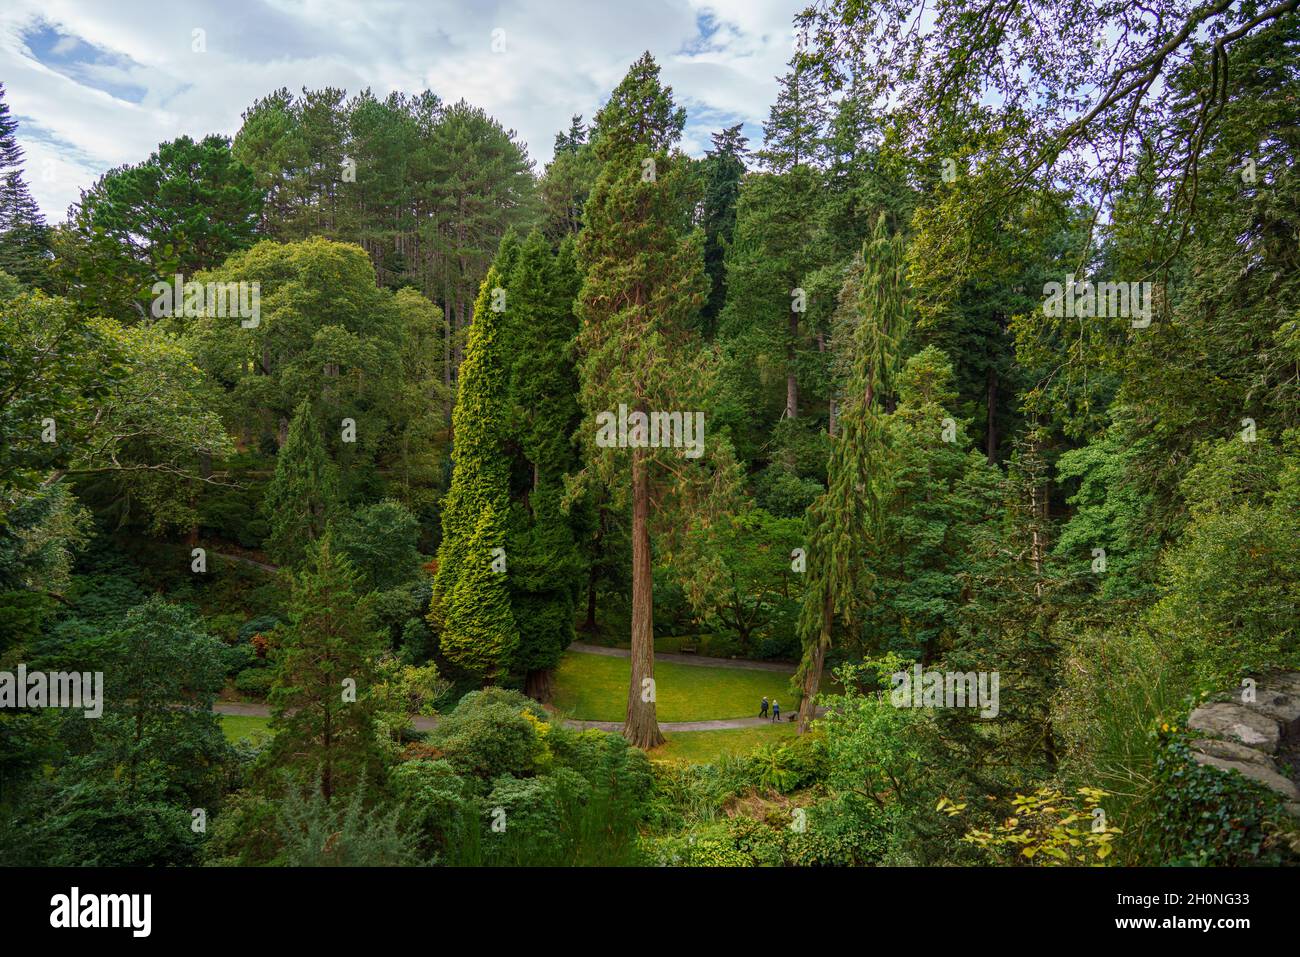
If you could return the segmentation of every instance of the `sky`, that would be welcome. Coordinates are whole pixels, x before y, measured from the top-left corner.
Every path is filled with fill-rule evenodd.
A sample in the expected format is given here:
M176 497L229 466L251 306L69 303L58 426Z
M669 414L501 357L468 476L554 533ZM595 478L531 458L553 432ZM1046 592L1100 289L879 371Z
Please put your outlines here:
M0 77L25 155L25 178L51 224L65 220L67 207L107 169L145 160L159 144L185 134L195 138L214 132L234 136L253 100L281 87L341 87L352 93L369 86L380 98L391 92L430 89L448 103L464 98L518 133L540 170L551 157L554 136L576 112L589 120L633 61L648 48L689 117L682 147L694 157L704 154L711 132L742 121L754 148L794 45L792 18L804 0L484 0L174 0L154 3L123 0L6 0L0 10Z

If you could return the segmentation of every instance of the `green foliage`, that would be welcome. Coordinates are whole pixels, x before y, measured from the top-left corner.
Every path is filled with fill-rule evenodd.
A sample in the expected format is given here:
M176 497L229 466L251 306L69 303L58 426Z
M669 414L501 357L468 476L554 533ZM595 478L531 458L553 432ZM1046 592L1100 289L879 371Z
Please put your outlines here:
M359 574L363 588L381 591L390 590L411 582L417 574L421 558L416 546L419 532L418 520L404 505L391 500L384 500L342 513L337 524L336 539L339 550L347 557Z
M1262 672L1274 667L1300 667L1300 624L1294 611L1300 606L1300 431L1291 430L1279 440L1263 433L1253 443L1229 438L1205 448L1183 483L1183 492L1190 505L1191 519L1181 539L1165 556L1161 571L1166 594L1150 611L1153 624L1171 636L1177 635L1180 651L1176 660L1194 671L1206 688L1234 680L1241 674Z
M536 762L544 753L544 743L539 740L536 725L529 717L545 720L545 712L529 699L516 692L495 688L490 688L465 695L450 714L444 716L430 738L458 773L488 780L507 773L532 773Z
M742 135L743 124L738 124L712 134L712 149L706 152L704 176L705 183L701 221L705 236L704 249L705 268L711 280L711 290L702 314L702 336L712 338L717 317L727 299L727 290L725 270L726 251L732 241L736 224L736 207L741 191L741 182L744 175L747 138Z
M188 281L199 271L219 266L231 253L251 246L263 201L251 171L233 157L229 139L211 134L197 143L186 135L164 144L143 163L109 170L75 205L55 262L58 279L87 315L107 315L124 322L142 320L149 312L150 288L155 281L170 282L178 272Z
M863 612L862 640L866 654L892 649L907 658L929 662L954 643L964 601L962 575L968 571L976 530L993 520L998 510L997 492L998 474L979 453L970 450L964 428L951 417L948 404L954 400L951 364L939 349L928 347L908 359L898 378L899 399L895 410L886 417L884 426L889 455L889 487L883 504L880 534L869 543L869 563L875 572L875 602Z
M478 836L477 808L472 790L447 760L414 759L400 763L392 771L394 795L400 809L403 823L417 834L421 852L429 859L439 858L444 860Z
M1156 845L1159 860L1170 865L1193 866L1272 866L1292 860L1278 830L1285 820L1278 796L1240 775L1194 762L1186 734L1176 728L1159 732L1160 752L1155 765L1156 797L1162 810L1156 826Z
M517 448L512 467L515 501L510 514L506 550L509 560L510 601L520 640L512 659L513 670L530 676L551 671L574 637L575 597L587 571L576 543L581 514L564 506L565 479L578 470L579 462L572 436L580 420L573 346L578 324L572 308L580 280L573 259L573 241L566 241L555 256L540 232L533 231L518 250L509 269L505 333L511 349L508 367L512 427L508 445Z
M22 175L21 167L23 152L16 139L17 122L10 112L2 85L0 85L0 274L6 274L19 282L33 286L43 285L48 280L49 231L43 215L32 196Z
M501 453L506 427L506 373L500 314L489 306L500 280L495 270L490 270L480 289L453 417L456 439L452 454L452 481L442 509L443 534L434 583L434 596L429 618L439 642L440 654L455 666L476 675L491 677L506 668L519 638L510 605L506 574L494 569L506 544L506 526L509 510L508 462Z
M367 806L363 789L359 787L349 796L339 795L332 802L325 797L318 782L300 790L290 788L279 810L278 830L282 845L276 863L291 867L312 867L329 866L352 867L401 866L421 863L414 850L411 836L399 823L399 810Z
M849 370L839 434L832 443L827 490L808 511L807 579L799 622L803 653L798 677L805 688L799 727L805 731L811 716L826 654L831 647L836 625L850 626L859 619L861 604L869 597L876 575L864 562L867 541L880 535L879 527L888 492L889 475L886 463L888 440L883 421L883 402L895 389L894 379L909 316L905 296L901 237L889 236L882 216L870 243L864 246L862 275L859 283L858 320L850 333Z
M704 557L685 586L694 606L704 613L704 622L712 629L727 629L738 635L740 656L749 658L756 643L772 636L774 644L789 648L793 643L803 576L794 569L794 551L803 545L802 523L792 518L776 518L759 508L736 515L724 515L718 523L696 531L697 548Z
M1011 802L1011 815L991 830L972 829L963 840L991 851L1008 863L1028 863L1040 866L1059 866L1102 865L1112 854L1114 840L1121 830L1105 823L1101 804L1108 794L1096 788L1078 788L1076 796L1067 796L1053 786L1044 786L1028 796L1017 794ZM958 816L967 806L942 799L936 809L951 816ZM1008 854L1019 855L1006 861Z
M273 660L274 676L270 697L274 742L264 757L261 775L267 786L276 786L283 777L300 787L307 779L316 778L323 798L329 803L336 791L346 791L378 779L381 759L375 725L375 662L382 645L369 620L367 599L359 593L358 574L335 547L328 531L309 550L304 568L292 577L292 591L287 624L277 631Z
M295 412L286 441L277 456L275 475L267 486L264 507L270 527L268 549L277 563L295 565L303 559L311 543L320 538L339 508L337 471L325 451L311 407L305 400Z

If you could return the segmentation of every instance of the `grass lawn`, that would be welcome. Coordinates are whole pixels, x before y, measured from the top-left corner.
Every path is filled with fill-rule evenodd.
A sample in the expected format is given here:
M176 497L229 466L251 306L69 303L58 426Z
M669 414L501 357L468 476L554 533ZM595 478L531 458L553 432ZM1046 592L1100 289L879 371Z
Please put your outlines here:
M789 676L775 672L685 665L669 662L655 662L657 718L663 722L672 722L735 718L756 716L762 696L781 701L783 714L797 708L797 699L789 692ZM565 715L578 719L618 721L624 719L630 678L630 658L568 652L561 661L556 672L554 706Z
M220 715L223 732L228 740L233 743L244 737L256 739L259 735L265 737L269 735L268 726L269 718L258 716L232 715Z
M748 754L760 746L770 742L784 742L795 737L796 723L783 722L744 728L697 732L666 732L667 744L648 752L649 757L656 759L677 759L692 763L711 763L724 754Z

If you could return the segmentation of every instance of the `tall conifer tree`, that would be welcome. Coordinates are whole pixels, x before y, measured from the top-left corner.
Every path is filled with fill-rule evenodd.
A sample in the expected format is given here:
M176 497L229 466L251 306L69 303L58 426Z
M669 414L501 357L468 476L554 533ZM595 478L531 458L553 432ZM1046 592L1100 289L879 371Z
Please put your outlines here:
M493 550L505 548L509 504L509 462L503 451L508 412L503 313L508 306L500 274L494 266L484 279L475 306L453 416L452 478L441 515L443 536L439 549L430 620L439 635L441 654L453 664L489 681L508 666L518 639L508 593L509 556Z
M699 408L694 403L704 355L688 331L708 291L700 244L679 232L684 157L673 149L685 124L685 111L674 105L671 89L660 84L658 66L648 52L635 62L596 118L594 145L603 168L585 208L585 225L577 244L585 278L579 299L582 395L592 439L596 429L594 417L627 406L628 414ZM682 462L674 450L639 447L628 449L592 447L592 466L624 495L630 485L632 503L632 569L631 676L624 734L631 743L647 749L663 742L656 718L653 666L652 560L650 531L651 505L656 479L663 478L668 464Z
M837 620L846 626L853 624L875 578L865 561L868 538L877 534L888 481L884 401L891 391L907 323L902 240L896 235L890 238L883 216L878 220L872 240L864 248L858 323L848 345L851 361L837 436L832 441L827 488L808 511L807 584L799 626L804 651L797 678L804 688L799 713L799 733L806 732L813 719L826 653L832 644Z
M358 574L344 556L333 547L329 530L309 548L305 568L293 577L289 619L275 654L271 726L275 736L266 772L286 770L300 782L319 776L321 794L328 802L336 792L376 780L381 761L374 725L374 703L369 694L375 682L374 665L384 642L372 627L367 599L359 593Z
M513 416L520 426L510 432L518 451L513 477L515 497L509 538L511 603L521 637L513 664L525 677L525 692L541 701L549 698L552 672L563 652L573 640L576 593L586 571L575 541L575 517L562 508L565 476L577 471L578 463L573 438L581 417L572 346L578 327L573 305L581 281L575 265L572 239L566 240L556 256L541 231L533 231L514 254L506 314L512 347L509 390Z
M293 565L302 559L309 544L323 534L339 503L339 485L337 468L328 456L310 403L304 400L299 405L290 424L286 441L277 454L275 473L267 488L264 505L271 529L267 544L271 556L280 564Z
M16 137L17 123L10 113L2 83L0 85L0 270L8 273L28 285L41 285L46 278L49 247L48 229L43 215L30 193L21 171L23 154Z

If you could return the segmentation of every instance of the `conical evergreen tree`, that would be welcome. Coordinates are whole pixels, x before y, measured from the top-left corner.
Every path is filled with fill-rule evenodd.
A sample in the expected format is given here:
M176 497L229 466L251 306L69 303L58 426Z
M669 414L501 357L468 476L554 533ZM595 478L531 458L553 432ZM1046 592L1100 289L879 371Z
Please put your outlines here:
M684 156L669 152L682 133L686 112L673 104L671 90L660 83L658 66L648 52L635 63L597 116L594 144L602 169L584 210L585 225L578 241L578 257L585 276L579 300L582 396L592 440L591 467L621 495L630 484L632 511L632 566L631 681L623 735L634 744L645 749L663 743L656 719L653 668L652 560L650 538L650 503L654 481L663 477L664 465L683 462L673 449L596 447L596 416L615 413L624 404L630 415L695 408L704 355L689 331L708 290L700 244L679 231Z
M0 83L0 271L7 272L28 286L42 286L47 276L47 260L49 256L49 232L43 215L28 189L21 172L23 154L16 137L17 123L10 113L3 87Z
M705 267L711 282L710 294L702 314L702 334L707 338L712 338L717 317L726 300L725 252L733 237L736 223L736 208L740 193L740 184L745 172L746 138L741 133L742 123L712 134L713 149L706 154L702 221L705 237Z
M304 400L296 409L283 447L278 452L275 473L266 490L264 505L271 529L267 542L268 551L279 564L294 565L301 561L310 542L321 536L339 506L339 489L337 468L328 456L310 403Z
M778 78L780 89L764 126L764 148L758 154L759 162L769 171L781 173L813 162L827 122L827 110L819 88L817 74L797 55L789 61L789 69L785 76Z
M878 533L888 480L884 398L890 394L907 322L902 241L900 236L889 237L883 216L878 220L872 241L864 247L859 305L861 317L848 346L851 358L838 434L833 440L826 490L808 511L807 582L799 626L804 651L797 678L804 689L799 712L799 733L806 732L813 719L826 653L832 645L836 622L851 626L875 579L864 560L870 537Z
M327 802L336 793L378 780L382 760L374 724L375 706L370 694L375 682L374 664L384 645L381 637L371 626L368 599L361 595L357 573L342 554L334 549L328 528L319 540L310 546L304 568L293 576L288 625L281 631L274 661L274 681L270 695L273 746L261 772L264 781L278 789L286 771L298 786L319 777L321 793Z
M508 316L514 347L509 389L516 419L522 426L514 433L520 452L514 481L523 483L512 511L509 549L511 600L521 637L513 667L524 674L526 692L542 701L549 698L551 672L574 637L575 594L586 570L575 542L575 518L561 508L565 475L578 471L573 436L581 417L572 345L578 327L573 305L580 284L571 239L553 257L548 241L535 230L520 247L508 289Z
M474 309L453 416L455 440L452 452L453 472L442 515L442 534L429 619L439 637L441 654L452 664L489 681L508 666L519 637L510 610L508 586L509 557L493 550L506 548L510 463L504 452L508 406L502 315L506 309L493 309L501 301L492 290L504 289L501 276L494 265L484 279Z

